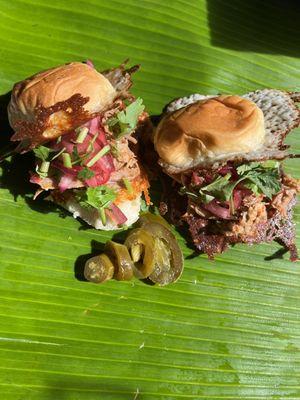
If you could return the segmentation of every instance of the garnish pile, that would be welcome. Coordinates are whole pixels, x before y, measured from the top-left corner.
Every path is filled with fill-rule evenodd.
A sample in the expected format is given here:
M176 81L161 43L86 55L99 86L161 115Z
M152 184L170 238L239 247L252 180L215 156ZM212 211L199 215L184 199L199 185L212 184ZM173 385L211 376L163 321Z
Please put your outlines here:
M292 219L292 209L296 202L296 194L300 192L300 182L283 173L281 165L278 161L269 160L264 162L251 162L243 164L229 162L217 169L194 169L180 175L175 185L180 196L170 200L171 195L167 195L168 203L162 203L163 214L168 213L173 223L178 224L187 221L194 244L199 251L204 252L211 258L216 254L223 252L229 244L242 243L252 244L276 240L285 246L290 252L290 257L293 262L298 258L295 243L295 231Z
M281 190L279 163L275 161L268 161L261 164L257 162L242 165L235 167L233 164L229 163L214 173L210 171L200 175L196 172L193 172L191 182L188 188L184 186L180 188L180 194L185 194L203 210L203 212L208 211L213 216L224 219L233 219L241 207L243 198L252 194L257 196L262 195L267 199L271 200L273 196Z
M137 193L147 189L147 185L141 174L135 155L130 149L129 142L136 142L131 135L136 128L139 120L143 116L144 106L140 98L127 105L119 101L117 107L101 117L96 117L74 130L45 145L41 145L33 149L36 159L36 169L31 175L31 182L39 185L40 189L36 192L36 196L45 190L52 190L54 194L72 194L83 208L91 208L97 210L104 226L108 217L121 226L128 219L117 206L118 202L128 199L134 199Z

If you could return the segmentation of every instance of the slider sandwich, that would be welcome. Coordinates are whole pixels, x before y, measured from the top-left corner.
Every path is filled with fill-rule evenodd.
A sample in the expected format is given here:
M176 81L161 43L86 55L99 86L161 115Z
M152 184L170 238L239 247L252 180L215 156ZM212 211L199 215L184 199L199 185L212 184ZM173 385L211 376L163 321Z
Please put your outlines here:
M138 66L126 70L124 64L117 68L99 73L90 61L85 63L74 62L56 67L39 73L16 84L13 88L8 110L10 124L15 132L10 140L19 142L17 152L33 151L35 158L35 167L30 173L30 181L38 186L35 197L46 191L49 199L69 210L75 218L79 217L97 229L111 230L124 226L129 226L138 219L143 191L148 202L148 182L136 156L138 131L147 123L148 117L140 98L136 99L128 92L132 84L131 74L137 70Z
M263 89L240 96L231 95L207 96L196 94L176 100L168 105L153 135L153 143L159 158L158 162L171 183L167 185L166 199L161 203L161 214L168 214L174 224L178 225L186 223L196 248L211 258L216 254L224 251L230 244L241 243L252 244L277 240L290 251L291 260L297 260L294 225L292 221L292 210L296 202L296 195L300 190L300 181L293 178L284 172L281 160L296 156L289 153L284 141L287 134L300 123L300 112L296 105L300 100L300 93L290 93L278 90Z

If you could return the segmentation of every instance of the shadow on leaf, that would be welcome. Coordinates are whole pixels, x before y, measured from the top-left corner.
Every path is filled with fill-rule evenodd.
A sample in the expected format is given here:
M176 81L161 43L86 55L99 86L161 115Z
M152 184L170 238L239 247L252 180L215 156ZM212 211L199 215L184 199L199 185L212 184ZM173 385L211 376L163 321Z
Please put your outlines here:
M274 54L299 57L299 40L296 40L299 29L300 3L298 0L280 0L266 1L254 0L250 2L246 2L243 0L233 0L225 4L219 0L208 0L207 4L210 32L211 42L214 46L241 51L253 52L267 54Z
M287 249L283 247L284 248L281 248L274 252L272 255L268 256L265 257L264 260L267 261L278 259L283 259L283 257L288 251L288 249Z
M102 243L92 239L91 244L91 249L90 253L80 255L76 260L74 266L74 275L77 280L82 281L87 281L85 277L84 276L84 270L85 264L88 259L97 255L101 254L104 250L105 243Z

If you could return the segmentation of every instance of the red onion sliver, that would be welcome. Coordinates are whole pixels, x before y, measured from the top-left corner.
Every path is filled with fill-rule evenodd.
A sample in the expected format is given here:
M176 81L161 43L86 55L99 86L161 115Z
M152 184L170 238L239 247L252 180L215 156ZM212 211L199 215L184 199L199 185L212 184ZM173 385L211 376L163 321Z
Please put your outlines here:
M110 208L115 218L118 225L124 224L127 220L127 218L122 211L121 211L119 207L117 207L113 202L110 206Z
M222 206L218 204L216 200L212 200L211 202L207 204L203 204L201 207L216 216L223 219L230 219L231 216L229 208L222 207Z

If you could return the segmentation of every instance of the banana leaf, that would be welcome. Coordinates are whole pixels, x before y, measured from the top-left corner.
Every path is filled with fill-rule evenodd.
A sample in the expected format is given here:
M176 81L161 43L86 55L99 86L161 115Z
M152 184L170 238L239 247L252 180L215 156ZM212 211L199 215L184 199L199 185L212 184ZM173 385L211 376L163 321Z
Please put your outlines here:
M138 281L128 282L111 281L103 285L93 285L81 280L80 268L87 256L102 249L103 243L114 235L90 229L57 208L32 199L26 169L30 157L22 156L2 165L0 204L0 385L1 400L142 399L300 399L300 263L291 263L276 243L252 246L238 245L211 262L204 256L193 257L193 251L178 233L177 237L185 257L185 272L178 283L165 287L150 286ZM165 103L176 97L197 91L204 94L225 93L242 93L264 87L300 91L299 25L300 9L297 1L271 1L171 0L167 2L156 0L0 0L0 39L1 145L10 134L5 109L13 83L43 69L69 61L92 59L99 70L118 65L125 59L141 64L141 69L134 78L134 94L141 96L152 114L158 114ZM287 171L300 178L300 163L296 159L286 163ZM300 150L299 129L287 139L295 152ZM300 223L300 207L295 210L295 221Z

